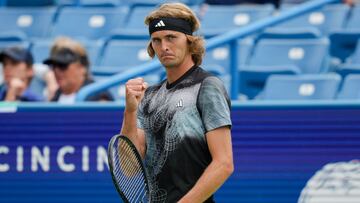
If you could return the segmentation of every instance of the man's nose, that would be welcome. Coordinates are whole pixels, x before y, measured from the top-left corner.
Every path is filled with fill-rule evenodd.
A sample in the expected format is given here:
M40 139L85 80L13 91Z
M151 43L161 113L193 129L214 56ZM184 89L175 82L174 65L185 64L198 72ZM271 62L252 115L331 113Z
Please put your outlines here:
M165 41L164 40L161 44L161 47L162 51L168 51L169 50L168 43Z

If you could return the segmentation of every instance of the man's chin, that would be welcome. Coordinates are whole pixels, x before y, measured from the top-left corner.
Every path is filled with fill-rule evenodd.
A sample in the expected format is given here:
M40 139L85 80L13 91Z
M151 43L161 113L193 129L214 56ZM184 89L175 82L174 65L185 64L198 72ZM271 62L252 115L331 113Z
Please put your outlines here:
M169 68L175 67L177 64L176 62L168 60L163 61L161 62L164 67Z

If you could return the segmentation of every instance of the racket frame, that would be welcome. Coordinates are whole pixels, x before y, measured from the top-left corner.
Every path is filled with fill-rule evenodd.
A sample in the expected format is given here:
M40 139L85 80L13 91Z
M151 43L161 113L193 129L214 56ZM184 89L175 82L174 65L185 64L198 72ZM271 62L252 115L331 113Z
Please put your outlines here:
M115 166L114 167L114 162L112 157L113 147L116 141L120 139L124 140L130 147L135 156L137 161L140 165L141 166L141 170L143 173L145 181L145 188L147 191L148 202L151 202L151 192L147 174L141 157L138 151L135 146L130 139L125 136L126 135L117 134L112 137L109 143L108 150L108 157L109 167L114 185L115 185L116 189L124 202L129 203L131 203L130 202L126 196L121 190L119 186L120 184L117 180L114 174Z

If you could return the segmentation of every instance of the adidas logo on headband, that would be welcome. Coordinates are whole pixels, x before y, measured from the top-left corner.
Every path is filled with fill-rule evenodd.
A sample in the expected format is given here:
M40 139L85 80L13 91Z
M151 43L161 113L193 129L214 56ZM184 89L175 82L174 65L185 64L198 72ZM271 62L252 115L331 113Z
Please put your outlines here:
M191 23L185 20L186 19L168 17L165 17L161 18L154 19L150 22L149 23L149 32L150 36L153 32L164 30L171 30L180 32L184 33L188 35L192 35L192 27Z
M156 24L155 27L164 27L165 25L163 21L162 20Z

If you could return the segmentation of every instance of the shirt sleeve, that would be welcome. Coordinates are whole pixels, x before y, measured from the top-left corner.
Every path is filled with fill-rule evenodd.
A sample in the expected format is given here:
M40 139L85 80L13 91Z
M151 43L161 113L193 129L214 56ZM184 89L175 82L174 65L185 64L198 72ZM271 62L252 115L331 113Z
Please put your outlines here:
M221 80L215 77L207 77L202 83L198 97L198 108L201 115L202 119L206 132L213 130L220 127L226 126L231 127L232 123L230 113L230 100L225 88Z

